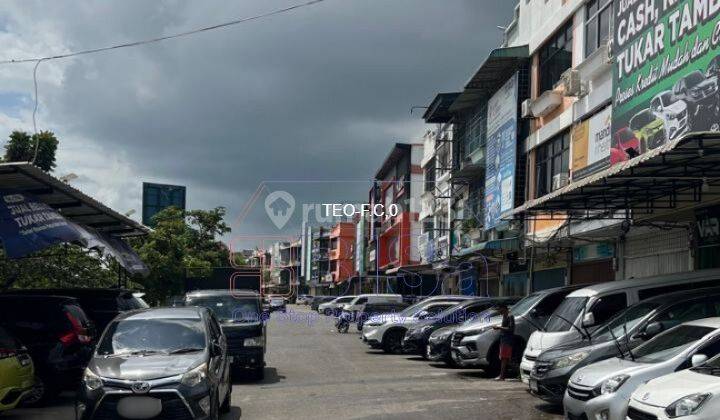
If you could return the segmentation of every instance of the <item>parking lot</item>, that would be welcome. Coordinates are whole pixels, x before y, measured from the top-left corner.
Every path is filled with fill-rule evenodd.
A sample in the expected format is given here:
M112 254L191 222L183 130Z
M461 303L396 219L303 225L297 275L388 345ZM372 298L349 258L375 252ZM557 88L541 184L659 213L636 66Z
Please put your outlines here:
M288 314L274 313L269 326L268 353L265 379L259 383L240 377L235 382L232 395L233 411L222 419L302 419L319 418L368 419L441 418L533 419L560 419L558 412L540 404L538 400L528 395L523 384L517 381L499 383L489 379L480 370L448 369L441 365L427 363L418 357L407 355L387 355L379 351L371 350L358 339L359 335L353 325L348 334L340 334L334 331L332 318L314 315L305 307L289 307ZM72 395L65 394L57 406L31 410L25 409L15 410L4 414L4 419L49 420L74 419Z

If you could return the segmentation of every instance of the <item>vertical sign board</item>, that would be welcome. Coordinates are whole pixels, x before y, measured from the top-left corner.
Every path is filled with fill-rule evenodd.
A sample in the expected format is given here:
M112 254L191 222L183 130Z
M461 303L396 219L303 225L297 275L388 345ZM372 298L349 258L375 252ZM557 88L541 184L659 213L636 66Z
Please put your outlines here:
M517 135L518 87L518 74L516 73L488 100L486 162L485 197L485 212L484 229L488 230L498 227L501 223L502 216L514 208Z
M176 207L182 210L186 210L186 187L182 186L148 183L143 183L142 223L148 226L153 226L152 217L164 209L171 206Z
M608 107L590 118L576 125L573 130L571 138L572 144L572 176L573 180L578 180L592 173L606 168L613 162L615 154L611 151L611 107Z
M720 13L720 0L615 0L614 5L613 54L615 61L613 68L613 143L621 143L623 149L632 149L641 154L678 139L690 132L717 131L720 127L718 112L718 77L720 73L720 27L718 22Z

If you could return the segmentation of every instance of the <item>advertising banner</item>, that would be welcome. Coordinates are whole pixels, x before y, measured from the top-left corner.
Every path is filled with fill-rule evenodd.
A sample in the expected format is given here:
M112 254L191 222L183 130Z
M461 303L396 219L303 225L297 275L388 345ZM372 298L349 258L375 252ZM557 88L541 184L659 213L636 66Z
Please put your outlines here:
M616 0L614 4L613 55L615 59L613 70L613 148L626 152L615 157L627 159L656 148L691 132L720 130L718 110L718 77L720 73L720 28L719 24L720 0Z
M602 111L598 113L574 127L571 138L572 144L572 176L573 180L578 180L592 173L606 168L612 163L617 163L614 157L616 153L611 152L611 117L612 111L611 107L607 107Z
M516 73L492 97L488 102L487 128L486 165L485 194L485 207L484 230L494 229L500 225L503 214L513 210L514 206L517 136L518 82L518 74Z
M83 235L61 215L48 205L37 200L28 194L2 189L0 193L0 234L6 255L10 258L19 258L59 243L81 241Z

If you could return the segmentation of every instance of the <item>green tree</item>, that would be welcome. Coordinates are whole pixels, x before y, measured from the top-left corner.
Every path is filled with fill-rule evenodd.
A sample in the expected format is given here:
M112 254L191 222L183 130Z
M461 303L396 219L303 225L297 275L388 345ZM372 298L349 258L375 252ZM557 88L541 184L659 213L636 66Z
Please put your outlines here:
M226 210L222 207L209 210L195 210L184 212L176 207L168 207L154 216L155 229L145 238L140 240L136 248L141 258L148 266L151 274L147 278L136 280L144 284L147 301L155 303L163 302L170 296L184 293L184 284L187 270L191 270L195 273L209 273L213 267L228 266L229 250L218 238L231 230L224 221Z
M39 133L31 136L27 133L22 131L13 131L10 135L9 139L5 147L5 152L4 161L9 162L32 162L34 157L36 165L46 171L52 171L56 166L56 154L59 142L54 134L49 131L42 131ZM35 152L37 146L37 157L35 157Z

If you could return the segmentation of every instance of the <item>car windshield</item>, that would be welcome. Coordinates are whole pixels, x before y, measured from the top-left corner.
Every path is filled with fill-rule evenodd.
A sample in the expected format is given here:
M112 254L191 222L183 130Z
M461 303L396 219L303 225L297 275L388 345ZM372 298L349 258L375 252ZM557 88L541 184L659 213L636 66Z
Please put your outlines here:
M487 322L492 318L500 315L496 309L491 308L484 311L477 315L476 317L465 320L462 325L469 325L473 323Z
M110 324L98 346L97 354L106 356L117 355L150 354L158 353L167 354L180 349L204 349L206 341L203 322L199 319L192 319L178 318L176 319L126 319L114 322Z
M618 137L620 141L620 142L624 143L634 139L635 137L634 133L631 130L627 129L623 129L618 132Z
M519 316L523 315L532 308L543 298L544 294L539 293L535 293L527 296L519 301L510 309L510 313L514 316Z
M604 326L596 331L592 334L593 340L600 341L608 341L613 339L613 337L618 338L625 336L625 330L631 333L634 329L646 316L660 306L658 303L650 302L645 302L633 306L621 313L610 321Z
M668 104L672 103L671 97L672 97L671 93L669 92L665 92L661 94L660 93L659 97L661 101L664 105L668 105Z
M588 299L587 297L567 297L553 313L548 320L546 326L546 332L567 332L574 328L573 326L575 321L583 311L587 303Z
M695 71L687 75L685 79L688 87L693 87L703 82L705 79L704 75L699 71Z
M650 340L633 351L633 355L636 361L642 363L656 363L668 360L674 357L706 335L714 331L712 328L699 326L687 325L682 325L665 332Z
M433 301L424 300L416 303L406 308L401 312L400 313L401 316L405 316L407 317L411 316L419 311L419 310L424 308L433 302Z
M213 311L218 319L222 322L252 322L259 321L261 316L261 312L258 298L252 297L247 297L227 295L216 295L210 296L191 297L187 299L188 306L198 306L207 308Z
M654 121L654 117L652 115L648 110L645 110L633 117L630 124L634 130L639 130L648 125Z
M353 297L342 297L338 298L333 302L338 303L347 303L353 300L355 298Z

